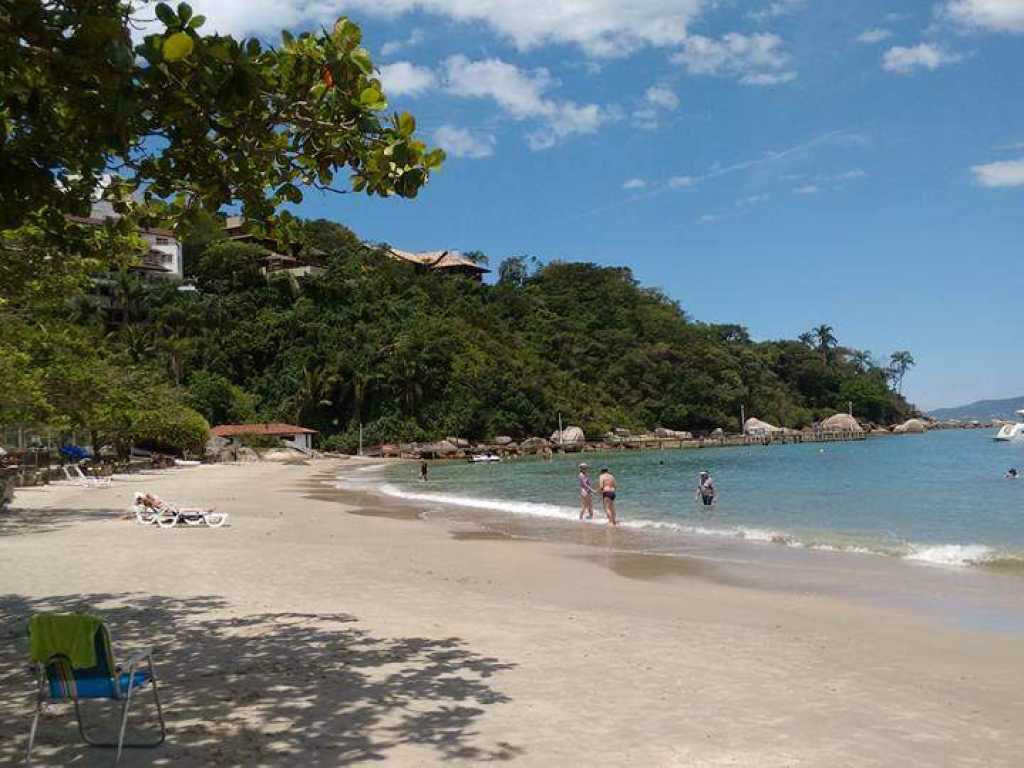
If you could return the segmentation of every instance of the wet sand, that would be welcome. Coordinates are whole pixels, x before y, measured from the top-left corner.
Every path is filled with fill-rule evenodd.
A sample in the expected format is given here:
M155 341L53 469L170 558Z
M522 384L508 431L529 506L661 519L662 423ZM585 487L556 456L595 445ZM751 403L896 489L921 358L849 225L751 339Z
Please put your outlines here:
M320 485L361 465L355 462L314 462L307 466L227 465L156 473L143 486L171 500L214 506L232 515L224 529L163 530L117 519L141 480L115 483L111 489L54 488L16 496L17 512L0 520L0 761L16 763L25 742L31 705L31 681L25 670L24 624L34 610L89 608L109 618L118 652L154 643L168 719L168 742L155 751L127 753L122 764L192 766L506 763L527 766L1017 766L1024 743L1024 654L1018 634L979 622L958 623L898 597L885 604L865 598L889 572L859 568L857 559L796 557L791 552L752 558L744 551L695 546L680 558L622 550L627 538L598 526L570 527L549 540L522 521L456 515ZM111 755L79 745L66 709L48 718L40 735L38 765L107 765ZM923 572L910 581L954 585ZM153 722L143 697L138 726ZM908 587L896 595L929 595Z

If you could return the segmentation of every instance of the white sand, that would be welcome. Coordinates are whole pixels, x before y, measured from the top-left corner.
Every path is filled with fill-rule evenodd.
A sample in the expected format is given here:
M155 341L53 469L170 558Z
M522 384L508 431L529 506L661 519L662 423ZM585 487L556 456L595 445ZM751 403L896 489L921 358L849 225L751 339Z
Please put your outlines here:
M33 694L23 637L25 619L35 610L89 608L109 618L117 650L155 644L169 731L167 743L156 750L128 752L122 765L267 765L328 766L386 761L397 765L476 764L496 760L524 766L1020 766L1024 750L1024 652L1017 636L951 630L910 614L825 598L726 586L649 566L649 560L592 547L454 537L446 524L356 514L315 492L319 479L353 463L316 462L307 467L269 464L201 467L115 483L111 489L57 488L18 492L15 513L0 518L0 762L16 763L25 744ZM222 529L158 529L116 519L137 487L230 512L232 522ZM57 707L41 728L38 765L107 765L112 755L77 744L69 711ZM86 715L95 724L113 709L93 702ZM152 726L152 708L145 697L135 724ZM401 516L391 502L370 501L370 510Z

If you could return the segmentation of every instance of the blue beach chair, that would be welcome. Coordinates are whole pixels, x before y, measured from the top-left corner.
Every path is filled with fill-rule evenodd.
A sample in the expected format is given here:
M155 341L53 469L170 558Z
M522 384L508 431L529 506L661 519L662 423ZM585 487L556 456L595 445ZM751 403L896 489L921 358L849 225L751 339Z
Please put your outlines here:
M118 765L123 748L155 748L164 742L166 731L150 649L132 655L127 662L127 671L114 663L109 631L101 619L84 614L41 614L31 617L29 624L30 644L37 677L37 702L29 736L26 765L30 765L35 736L45 701L69 700L73 702L80 735L87 744L96 747L117 748L113 765ZM159 723L159 739L143 743L125 743L126 726L133 692L147 685L152 687ZM120 733L116 742L100 741L90 736L83 722L79 704L81 699L103 699L121 702Z

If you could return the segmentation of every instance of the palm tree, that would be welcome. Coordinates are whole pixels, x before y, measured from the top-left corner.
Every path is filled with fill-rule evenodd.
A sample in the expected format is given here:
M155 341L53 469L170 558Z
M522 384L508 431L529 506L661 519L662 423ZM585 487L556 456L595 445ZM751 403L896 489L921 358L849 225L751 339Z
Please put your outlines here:
M870 351L864 350L853 350L850 354L850 358L854 364L861 372L865 372L871 369L874 365L873 357Z
M812 348L815 346L815 340L814 335L810 332L806 332L798 335L798 340L807 347Z
M812 330L812 334L817 341L817 350L822 356L823 361L827 363L830 357L831 351L837 344L837 340L832 325L823 324Z
M902 394L902 385L904 377L909 368L913 367L917 364L912 355L909 351L904 350L894 352L890 357L890 373L897 388L897 393Z

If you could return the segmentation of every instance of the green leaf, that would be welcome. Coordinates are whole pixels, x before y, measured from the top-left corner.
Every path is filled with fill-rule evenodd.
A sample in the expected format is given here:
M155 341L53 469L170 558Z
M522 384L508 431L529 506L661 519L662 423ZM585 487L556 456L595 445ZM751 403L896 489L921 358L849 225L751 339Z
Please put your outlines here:
M359 100L360 104L369 109L374 110L382 109L387 105L380 91L375 87L371 86L363 90L360 94Z
M188 25L189 29L197 29L205 23L206 19L205 15L197 15L192 17Z
M368 51L362 48L357 48L350 53L350 59L364 75L370 75L373 70L372 62Z
M186 22L193 16L193 10L190 5L182 1L178 6L178 16L184 24Z
M162 50L165 60L172 62L178 61L185 58L191 54L194 47L194 43L191 37L185 32L178 32L165 39Z
M155 11L157 18L169 28L175 28L179 26L179 21L177 16L168 4L162 2L157 4Z
M415 132L416 126L415 118L409 112L402 112L397 119L397 127L399 132L402 136L409 137Z

